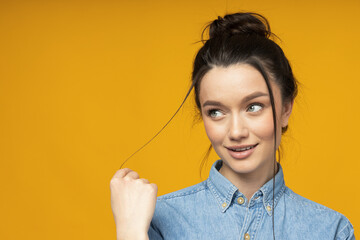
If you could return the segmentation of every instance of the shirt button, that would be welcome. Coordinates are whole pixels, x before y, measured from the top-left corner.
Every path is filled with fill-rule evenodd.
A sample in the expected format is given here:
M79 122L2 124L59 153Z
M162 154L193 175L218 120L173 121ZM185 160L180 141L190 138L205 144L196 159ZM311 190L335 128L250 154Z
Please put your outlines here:
M246 240L250 240L250 236L249 233L247 233L244 235L244 239Z
M243 204L245 200L243 199L245 198L239 197L237 200L237 201L239 204Z
M225 201L222 205L223 209L224 208L228 205L227 204Z
M268 211L272 211L270 210L272 209L271 206L267 206L266 208Z

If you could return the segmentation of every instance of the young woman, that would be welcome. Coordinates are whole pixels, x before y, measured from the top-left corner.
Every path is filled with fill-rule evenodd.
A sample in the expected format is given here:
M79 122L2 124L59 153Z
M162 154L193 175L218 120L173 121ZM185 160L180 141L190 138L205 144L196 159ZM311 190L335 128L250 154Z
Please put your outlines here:
M284 184L284 174L280 163L276 161L276 151L279 147L282 134L287 130L288 122L297 92L297 82L294 77L289 63L282 50L271 38L272 34L267 20L261 15L254 13L237 13L226 15L215 20L209 25L209 38L198 52L194 62L191 87L188 94L194 86L196 104L203 120L206 132L212 146L220 158L212 166L208 179L200 183L172 193L157 197L157 186L142 178L134 171L128 168L117 170L111 181L111 203L117 229L117 239L208 239L260 239L283 239L287 240L312 239L321 240L338 239L355 239L353 226L344 215L296 194Z

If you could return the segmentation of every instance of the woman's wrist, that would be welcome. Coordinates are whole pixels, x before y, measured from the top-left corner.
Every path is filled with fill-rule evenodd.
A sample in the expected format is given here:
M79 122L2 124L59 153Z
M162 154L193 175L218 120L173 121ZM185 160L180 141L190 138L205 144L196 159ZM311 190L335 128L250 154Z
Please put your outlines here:
M149 240L149 238L146 234L146 236L131 236L121 237L117 237L117 240Z
M136 232L132 233L128 232L129 233L117 233L117 240L149 240L148 234L146 233Z
M118 237L117 236L117 240L149 240L149 239L148 235L144 236L134 235L126 235L128 236Z

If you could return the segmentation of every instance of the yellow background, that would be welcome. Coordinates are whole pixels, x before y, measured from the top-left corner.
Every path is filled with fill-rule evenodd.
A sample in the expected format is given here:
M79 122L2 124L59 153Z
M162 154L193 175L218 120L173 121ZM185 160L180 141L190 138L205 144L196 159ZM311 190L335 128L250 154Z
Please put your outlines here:
M159 131L180 105L189 87L193 59L200 46L200 34L206 23L220 15L242 10L259 12L269 19L273 31L282 39L281 46L292 64L295 76L303 85L296 100L288 131L283 138L284 155L282 159L286 184L297 193L340 212L349 218L356 230L360 226L359 193L359 160L360 113L359 108L360 2L356 0L331 1L242 0L122 1L99 0L79 1L24 1L0 1L0 239L115 239L115 227L111 210L109 181L121 163ZM135 170L143 177L159 185L159 196L200 182L199 165L209 143L201 123L192 126L194 103L191 97L174 119L157 138L128 161L124 166ZM218 158L213 151L201 176L206 180L211 164Z

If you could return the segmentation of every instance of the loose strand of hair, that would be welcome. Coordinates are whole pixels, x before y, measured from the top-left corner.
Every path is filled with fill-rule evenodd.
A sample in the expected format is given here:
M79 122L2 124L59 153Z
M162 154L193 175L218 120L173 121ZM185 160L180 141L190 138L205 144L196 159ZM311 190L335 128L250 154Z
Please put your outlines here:
M200 170L199 168L200 178L203 182L204 180L202 178L202 169L207 161L212 149L212 144L210 144L208 149L204 155L204 156L200 164Z
M181 108L185 102L189 95L195 84L195 81L193 81L183 101L171 118L168 121L154 136L141 147L138 149L125 160L120 167L120 170L124 164L134 155L147 145L149 143L157 136L158 136L161 131L166 127L178 112Z
M269 93L273 116L274 130L274 156L273 180L272 199L272 221L273 235L273 239L275 240L275 235L274 216L274 196L275 182L276 168L275 163L276 165L276 129L276 112L273 94L269 79L266 72L264 68L256 59L252 59L251 63L262 75L266 83Z

